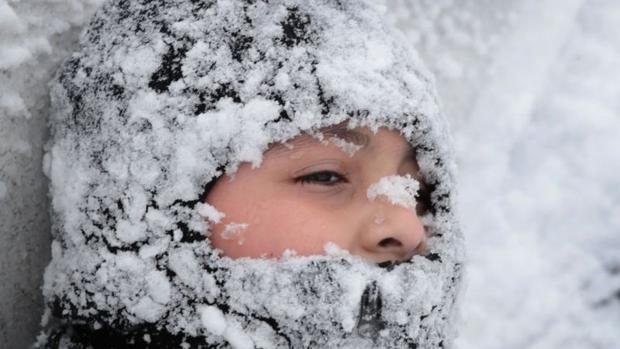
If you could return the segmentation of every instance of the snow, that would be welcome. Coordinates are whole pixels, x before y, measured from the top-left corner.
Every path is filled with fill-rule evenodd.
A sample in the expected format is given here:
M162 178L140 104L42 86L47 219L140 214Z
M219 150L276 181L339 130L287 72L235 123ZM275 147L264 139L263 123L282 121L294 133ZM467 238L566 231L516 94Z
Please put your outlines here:
M339 256L341 257L350 256L350 254L348 250L342 248L336 244L332 242L325 243L324 250L326 254L326 255L333 256Z
M246 223L240 223L232 222L227 224L221 234L221 237L225 240L233 239L237 240L238 244L241 245L244 243L244 231L250 226Z
M118 239L126 243L134 243L138 241L142 240L146 238L144 232L146 228L146 224L141 222L133 222L125 220L122 220L117 223L116 237L117 235Z
M139 255L142 259L146 259L154 257L161 254L165 252L170 242L170 237L165 237L158 240L153 243L146 245L142 246L139 251Z
M289 340L291 346L339 347L362 342L367 346L399 347L413 341L432 348L452 340L451 314L462 262L460 230L451 210L439 211L428 219L430 228L443 233L430 237L429 250L441 257L401 264L393 271L348 254L305 257L288 254L284 260L229 259L209 245L209 224L219 222L225 214L197 200L214 180L224 173L234 173L240 163L248 162L257 168L270 144L285 142L303 133L314 135L347 119L349 127L396 128L413 147L421 146L417 155L425 170L420 175L436 184L436 206L451 207L454 168L444 119L437 103L432 79L413 48L403 44L402 35L385 26L372 1L352 1L336 6L332 2L315 3L287 0L283 6L269 2L243 6L237 2L218 2L210 8L196 8L189 2L167 8L155 3L106 3L82 37L80 49L63 65L51 86L50 143L46 149L45 172L49 177L56 245L64 252L55 254L47 270L43 290L48 303L57 300L80 314L101 314L102 327L153 322L166 331L202 336L210 327L222 335L204 339L211 344L226 343L239 348L253 347L255 341L274 348ZM370 188L368 197L386 196L395 204L414 208L417 183L411 176L387 178ZM357 337L358 316L365 309L375 313L392 335L379 337L374 344ZM196 304L225 305L226 326L204 322L205 310L196 308ZM361 304L363 292L375 281L385 289L384 310L374 304ZM222 236L243 243L247 223L230 222ZM331 139L336 145L352 155L360 147ZM401 308L413 309L396 317L390 314ZM409 287L389 287L392 282L405 283ZM420 290L412 297L407 290L416 287ZM368 328L379 332L378 322ZM131 6L124 18L123 5Z
M376 199L379 195L386 197L391 204L410 209L415 209L417 193L419 189L419 182L409 174L405 176L389 176L383 177L376 183L369 186L367 190L367 197L372 201ZM380 222L376 224L379 224L383 222L382 218L378 217L375 222Z
M49 111L49 91L48 82L61 61L74 49L79 30L100 1L49 1L0 1L0 182L4 183L8 192L0 202L0 246L3 251L0 255L0 277L7 282L0 290L0 339L6 348L23 348L31 346L40 329L40 316L43 302L40 288L44 268L50 257L50 236L49 207L47 199L48 186L41 169L43 145L47 136L46 121Z
M198 266L198 261L190 250L184 249L185 250L176 251L170 255L170 259L169 266L172 271L176 274L179 279L187 285L195 285L200 278L196 275L200 269Z
M351 142L347 142L347 141L337 137L330 137L328 141L325 141L325 143L336 145L338 147L343 151L349 155L351 158L358 151L363 148L363 146ZM301 152L295 155L291 155L291 159L293 156L297 156L301 157L303 154L303 152Z
M0 108L4 109L8 115L23 115L27 118L30 118L30 114L28 112L23 100L17 93L9 91L5 91L0 97Z
M234 322L228 322L221 310L214 306L202 306L198 308L202 324L209 332L215 335L224 337L231 346L235 349L250 349L254 348L254 343L244 332L240 330L239 325Z
M148 293L149 295L154 301L164 305L170 301L171 293L171 287L170 283L164 272L158 271L152 271L147 275Z
M245 333L243 331L237 323L233 322L227 326L223 336L233 349L251 349L255 348L254 343L250 337Z
M2 2L0 5L0 31L5 32L11 32L20 33L24 32L26 28L24 24L20 19L11 6L7 2Z
M0 57L2 57L0 60L0 69L9 69L13 68L23 61L29 60L32 56L30 51L26 48L17 46L17 47L4 46L0 52Z
M416 34L427 59L438 78L439 90L450 116L457 145L457 157L460 169L459 211L467 236L469 259L458 348L468 349L521 348L615 348L620 345L618 283L619 226L617 216L619 197L617 176L620 144L616 136L620 130L618 97L620 93L618 85L620 60L619 4L613 1L595 0L591 1L546 1L504 2L500 5L473 1L399 4L410 9L427 6L413 15L425 20L446 17L458 24L463 16L470 17L481 31L461 25L460 31L472 37L469 46L454 42L450 35L437 29L435 22L428 22L427 34ZM463 63L463 75L447 74L440 58L443 54Z
M154 301L149 297L143 297L135 304L129 306L128 310L135 315L135 316L148 322L156 322L160 317L165 310L163 306Z
M201 317L202 325L210 332L214 334L219 336L223 335L226 329L227 325L224 315L221 310L214 306L203 306L198 308Z
M459 212L468 236L469 261L458 348L494 349L499 348L616 348L620 343L617 327L620 322L618 261L620 221L617 214L619 208L618 157L618 92L620 49L618 29L620 8L614 0L552 1L429 0L425 1L392 0L388 14L406 31L406 38L417 45L438 81L440 96L452 124L460 170ZM1 322L10 324L0 335L8 347L27 347L36 335L39 317L21 320L38 311L31 301L39 292L39 280L29 281L29 275L38 275L47 256L31 246L49 246L45 238L50 226L36 212L47 212L41 169L42 132L47 114L47 82L60 61L75 47L75 36L99 1L0 2L0 66L12 70L10 77L0 74L0 200L9 188L25 200L2 201L0 225L2 247L11 246L3 258L19 259L27 245L28 257L9 275L2 270L3 280L21 280L25 285L1 296ZM157 185L159 169L138 157L127 170L146 187ZM148 225L160 231L176 229L171 218L152 208L145 211ZM168 248L169 240L145 240L137 259L150 260ZM146 320L156 316L137 305L147 306L156 299L147 296L132 308ZM286 90L296 76L280 73L275 81L275 89ZM158 290L155 283L147 288L164 301L165 286ZM32 154L18 151L29 143ZM121 169L114 172L120 179L128 174ZM137 68L153 69L150 60ZM306 124L298 123L302 128L313 123L310 113ZM175 230L176 241L182 240L183 232Z

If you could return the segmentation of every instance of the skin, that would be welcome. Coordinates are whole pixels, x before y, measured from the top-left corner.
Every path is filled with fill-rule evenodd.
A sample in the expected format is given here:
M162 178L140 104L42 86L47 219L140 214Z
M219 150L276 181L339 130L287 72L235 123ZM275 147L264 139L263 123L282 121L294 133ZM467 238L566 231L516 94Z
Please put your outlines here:
M218 224L211 223L211 240L213 245L225 255L233 258L250 257L278 258L287 250L293 250L299 255L319 255L325 253L325 245L330 242L354 255L362 256L377 262L406 260L423 251L426 238L425 229L420 218L423 213L418 203L417 211L392 204L382 195L370 201L367 196L367 188L384 176L409 174L417 178L418 168L413 149L398 131L380 128L376 134L367 128L347 129L343 124L323 130L324 138L336 137L362 147L351 156L334 142L322 142L309 135L301 135L283 145L278 143L265 152L261 166L253 169L250 163L242 163L233 176L226 175L218 180L206 198L207 202L226 215Z

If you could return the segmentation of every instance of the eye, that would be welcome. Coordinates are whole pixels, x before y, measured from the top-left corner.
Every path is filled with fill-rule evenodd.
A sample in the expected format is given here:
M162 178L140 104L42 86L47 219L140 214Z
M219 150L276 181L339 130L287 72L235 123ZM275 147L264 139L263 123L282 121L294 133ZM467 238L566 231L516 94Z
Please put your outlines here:
M332 171L319 171L312 173L308 174L295 178L295 183L308 184L315 184L327 186L332 186L336 185L340 183L344 183L348 182L346 177L336 172Z

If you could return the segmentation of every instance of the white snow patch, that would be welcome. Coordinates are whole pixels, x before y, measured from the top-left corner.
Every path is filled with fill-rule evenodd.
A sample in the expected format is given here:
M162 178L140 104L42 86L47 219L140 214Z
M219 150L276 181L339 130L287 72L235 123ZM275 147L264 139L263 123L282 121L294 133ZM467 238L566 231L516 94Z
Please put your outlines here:
M285 259L294 257L298 255L297 251L293 249L286 249L282 252L282 256L281 254L282 259Z
M224 337L227 342L235 349L250 349L254 348L254 344L251 338L244 332L236 321L232 320L228 321L222 311L215 306L205 305L198 307L198 309L202 326L209 332L215 335Z
M10 91L6 91L2 90L0 96L0 110L4 109L8 115L13 116L24 115L28 120L31 116L30 112L27 109L24 102L23 98L18 94L14 92Z
M32 155L32 148L31 143L27 141L22 139L21 139L14 141L11 145L11 147L15 154L24 155L22 156L31 157Z
M149 209L145 215L145 219L148 225L154 228L159 228L163 230L168 229L172 225L172 221L169 217L164 214L159 210L153 209Z
M350 256L350 254L348 250L342 248L336 244L332 242L329 242L324 245L324 250L327 256Z
M0 4L0 32L10 33L17 34L23 33L27 27L23 22L17 15L11 6L7 2L3 1Z
M191 250L184 249L171 252L169 258L169 266L171 270L175 272L181 281L190 286L194 286L198 284L200 277L199 272L200 270L198 262L194 254Z
M366 42L367 54L368 56L366 62L367 64L370 63L370 68L377 70L385 69L390 66L393 62L394 58L389 47L386 43L374 39Z
M0 69L10 69L15 67L32 58L32 54L27 48L20 46L12 46L7 45L0 47Z
M233 239L237 239L240 245L244 243L244 239L243 232L250 226L246 223L239 223L231 222L226 225L224 229L221 233L221 237L225 240Z
M416 205L416 198L419 187L419 182L409 174L402 176L397 175L383 177L376 183L371 185L367 190L367 197L371 200L375 200L377 196L385 196L391 204L400 206L411 209L415 209Z
M170 237L165 237L160 239L153 243L142 246L139 251L139 254L142 259L146 259L154 257L166 251L169 245Z
M336 145L350 157L354 156L356 152L363 148L363 146L351 142L347 142L347 141L337 137L330 137L329 139L329 143Z
M233 349L254 349L254 344L251 338L245 333L241 327L237 322L229 321L223 336Z
M158 41L158 47L143 47L131 50L128 52L117 52L117 58L124 73L141 76L154 72L160 64L159 59L159 53L155 51L162 48L163 43Z
M351 332L356 324L357 316L356 310L368 280L360 274L352 273L348 273L342 276L341 285L343 285L345 295L343 298L344 302L340 310L341 324L346 332Z
M290 84L290 78L288 74L284 72L283 72L278 73L278 74L274 80L275 80L275 87L279 90L283 91L289 88Z
M155 301L161 304L166 304L170 301L171 293L171 286L169 280L164 272L160 271L151 271L146 275L147 283L147 288L149 296Z
M135 304L129 307L128 306L128 311L135 315L137 317L145 321L150 322L156 322L162 314L165 309L164 306L154 301L149 297L143 297Z
M227 323L224 315L220 309L215 306L202 306L198 308L199 315L200 313L201 322L205 329L211 333L219 336L223 335L227 327Z
M128 243L133 243L142 240L146 238L146 224L143 222L133 222L126 220L122 220L117 223L116 232L117 237L122 241Z
M207 219L211 222L216 223L220 223L221 219L225 217L225 215L223 212L219 211L213 206L206 203L200 203L196 205L196 208L201 216Z
M122 252L115 256L115 265L118 270L126 272L133 274L141 274L145 268L144 261L140 258L134 253L130 252Z

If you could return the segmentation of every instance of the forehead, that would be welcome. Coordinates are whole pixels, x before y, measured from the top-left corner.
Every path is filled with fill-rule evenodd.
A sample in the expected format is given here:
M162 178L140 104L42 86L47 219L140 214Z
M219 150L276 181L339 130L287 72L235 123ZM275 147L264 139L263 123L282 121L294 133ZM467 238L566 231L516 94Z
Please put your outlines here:
M300 135L283 143L274 143L270 145L267 151L272 154L290 150L319 143L324 140L328 140L335 137L336 138L353 144L362 148L366 147L370 144L372 136L372 132L361 128L350 129L344 124L336 124L338 125L329 126L321 129L317 132L312 134L306 133Z

